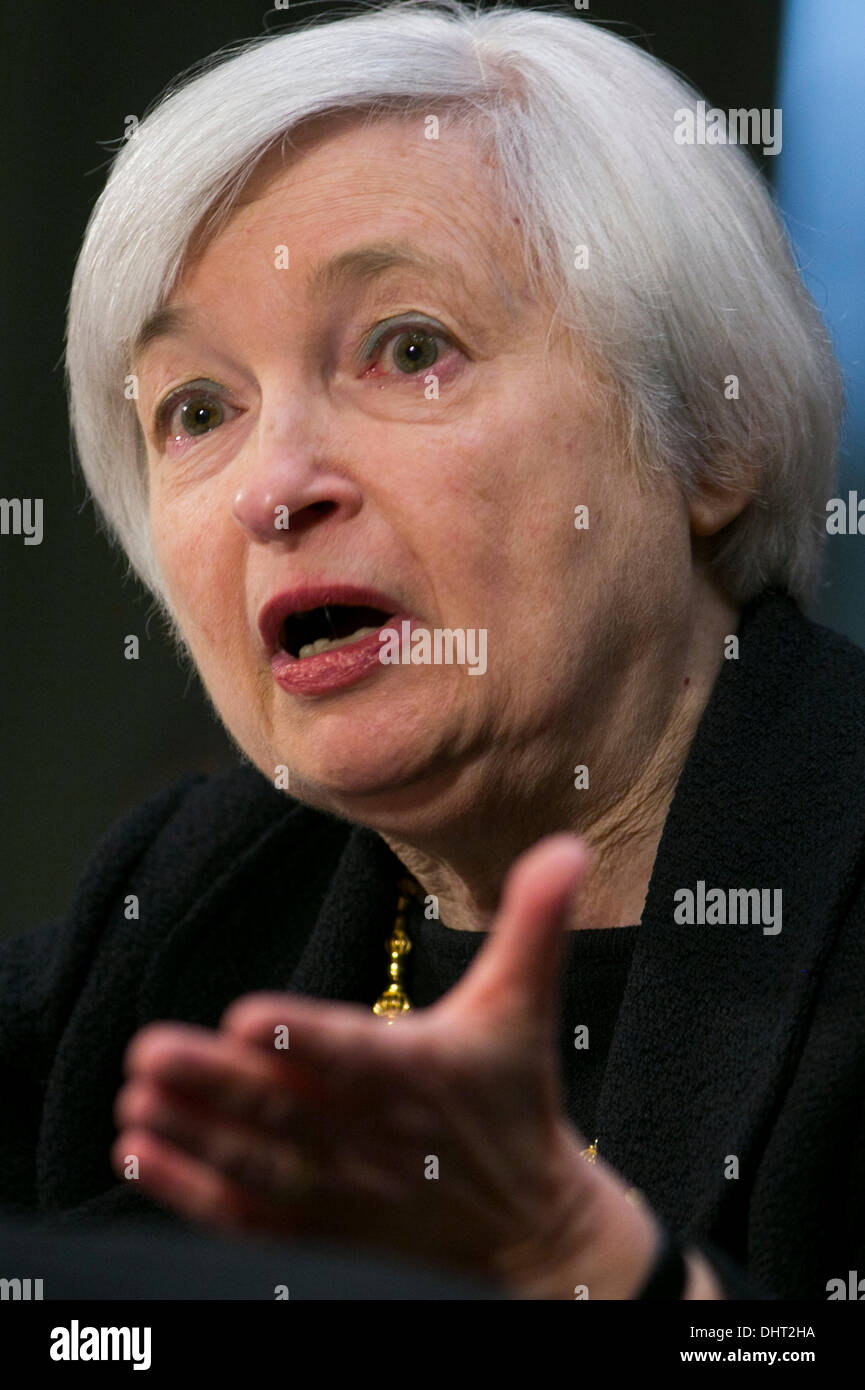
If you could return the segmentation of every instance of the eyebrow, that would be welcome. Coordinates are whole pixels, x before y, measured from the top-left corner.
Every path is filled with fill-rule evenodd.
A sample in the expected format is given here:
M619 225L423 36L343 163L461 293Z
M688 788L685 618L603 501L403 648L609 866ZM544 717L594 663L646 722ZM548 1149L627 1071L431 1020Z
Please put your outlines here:
M351 283L369 283L388 271L402 268L413 269L430 277L434 276L456 285L471 301L473 297L460 267L454 263L441 261L405 243L388 243L349 249L328 261L314 265L309 284L315 292L332 295ZM132 344L131 354L134 359L151 343L161 338L179 335L190 327L194 319L192 310L171 306L162 306L147 317Z
M465 293L467 288L462 272L456 264L439 260L406 243L388 243L350 249L314 268L310 280L313 290L334 293L348 284L359 282L370 282L389 270L402 268L413 269L431 277L435 276L456 282Z
M179 335L191 325L193 316L189 310L171 306L162 306L147 317L133 342L131 350L131 359L136 358L146 346L160 338Z

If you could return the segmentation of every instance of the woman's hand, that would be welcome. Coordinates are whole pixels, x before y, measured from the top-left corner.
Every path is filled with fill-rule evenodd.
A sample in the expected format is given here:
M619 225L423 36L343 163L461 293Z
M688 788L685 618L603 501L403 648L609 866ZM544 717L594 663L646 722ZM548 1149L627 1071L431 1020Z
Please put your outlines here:
M626 1185L602 1162L589 1164L578 1155L586 1142L562 1114L557 1048L560 976L570 900L585 876L589 855L583 843L564 835L548 838L521 857L510 872L491 936L462 980L434 1005L402 1016L391 1026L365 1008L283 994L246 995L227 1010L218 1033L188 1025L157 1023L140 1030L126 1051L127 1080L114 1110L121 1131L112 1151L113 1166L123 1175L129 1154L138 1157L138 1181L156 1200L209 1225L357 1244L454 1268L495 1281L519 1296L574 1298L576 1286L586 1286L589 1298L627 1298L638 1290L652 1262L658 1227L647 1209L626 1200Z

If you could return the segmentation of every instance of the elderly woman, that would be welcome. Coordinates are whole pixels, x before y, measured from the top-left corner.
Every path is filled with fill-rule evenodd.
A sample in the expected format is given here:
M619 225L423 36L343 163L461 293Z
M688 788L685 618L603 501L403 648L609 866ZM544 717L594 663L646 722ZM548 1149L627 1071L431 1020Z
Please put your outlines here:
M255 42L186 80L149 113L118 157L90 223L73 284L67 345L73 421L81 463L100 510L194 666L243 759L225 776L188 776L132 813L96 850L68 916L5 945L1 1057L22 1119L3 1139L6 1206L66 1224L133 1217L339 1242L478 1276L521 1298L821 1298L865 1260L861 1175L865 1135L862 652L807 619L833 476L840 394L835 362L766 193L745 153L730 144L681 143L682 115L696 95L644 52L573 16L404 3Z

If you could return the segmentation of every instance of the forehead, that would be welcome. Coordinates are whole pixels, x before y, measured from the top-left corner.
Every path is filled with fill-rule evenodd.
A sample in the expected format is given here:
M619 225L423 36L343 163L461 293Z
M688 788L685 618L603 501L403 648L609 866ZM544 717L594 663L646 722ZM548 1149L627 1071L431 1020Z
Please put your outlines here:
M320 211L337 210L347 196L388 196L402 203L408 212L416 205L437 204L452 217L455 204L461 208L460 220L482 221L491 232L501 225L505 215L504 189L496 175L498 166L488 138L456 119L443 117L430 139L423 115L363 115L337 111L304 122L266 151L243 176L242 186L232 206L238 211L275 194L280 186L290 190L304 212L308 201L317 202L326 189L333 200Z
M185 264L187 279L208 262L224 261L265 244L285 244L321 292L338 290L355 269L362 275L391 268L361 255L353 261L352 251L366 242L401 247L406 254L393 257L393 268L431 276L436 268L467 293L488 292L513 312L527 291L517 218L498 179L495 159L479 136L456 122L441 121L437 139L426 139L424 116L359 117L356 113L337 112L315 118L260 157L226 210L203 219L202 228L192 239Z

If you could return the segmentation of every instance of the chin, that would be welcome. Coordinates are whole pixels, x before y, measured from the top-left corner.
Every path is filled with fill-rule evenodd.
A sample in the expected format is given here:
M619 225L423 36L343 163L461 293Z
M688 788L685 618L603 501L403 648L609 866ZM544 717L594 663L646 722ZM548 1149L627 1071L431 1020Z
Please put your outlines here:
M308 764L293 771L290 793L298 800L384 834L426 836L452 815L465 810L467 786L473 782L471 765L465 766L459 757L452 758L430 748L422 750L414 746L401 755L391 747L384 756L373 759L367 746L366 756L336 769L332 763L313 771Z
M345 807L352 801L367 802L371 805L398 797L408 788L416 785L424 776L423 762L415 750L402 756L392 747L372 751L368 746L355 758L342 759L333 757L313 762L307 757L294 763L286 760L291 770L292 787L299 799L313 801L320 805L338 804Z

